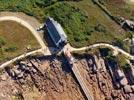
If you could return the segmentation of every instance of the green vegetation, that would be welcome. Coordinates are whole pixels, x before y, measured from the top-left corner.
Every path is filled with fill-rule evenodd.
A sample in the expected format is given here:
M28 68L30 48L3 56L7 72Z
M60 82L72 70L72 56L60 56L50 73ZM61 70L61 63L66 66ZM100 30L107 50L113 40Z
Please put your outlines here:
M59 1L67 1L65 0L0 0L0 11L13 11L15 12L20 11L25 13L31 16L35 16L36 18L40 19L40 20L44 18L45 15L44 14L45 8L54 4ZM81 1L79 0L71 0L74 1Z
M5 48L5 51L8 52L15 52L17 50L17 46L13 45L12 45L7 48Z
M117 38L115 38L113 42L113 45L120 47L121 49L125 49L124 46L122 42L123 41Z
M60 23L61 23L65 30L68 35L70 43L72 43L72 45L77 46L81 41L81 45L80 43L79 46L83 46L86 41L88 41L88 39L93 31L93 27L90 27L86 21L87 20L87 16L85 15L84 14L79 8L76 8L72 6L67 3L60 3L48 8L46 14L47 15L52 17L58 21Z
M1 35L0 40L0 53L3 54L3 49L2 49L5 44L6 44L4 39Z
M117 60L120 67L121 68L123 69L129 66L129 65L126 60L125 56L121 54L120 53L117 57Z
M105 15L103 11L102 11L97 7L89 0L90 1L84 0L80 1L82 2L63 2L57 3L54 5L46 8L45 15L54 17L59 23L61 23L65 30L69 38L69 42L72 43L70 44L76 47L79 47L91 44L98 42L105 42L112 43L115 38L122 40L127 37L124 35L126 34L118 34L118 30L115 27L115 23L111 23L113 22L106 16Z
M119 16L130 19L134 21L134 4L131 3L131 4L127 2L129 0L117 0L119 1L115 0L101 0L103 1L105 5L108 9L113 15L118 17Z
M107 61L111 64L115 64L116 62L116 57L114 56L113 55L111 51L110 51L108 55L106 57Z
M95 29L96 31L106 33L107 31L105 27L106 26L104 26L100 24L99 23L96 27L95 25Z
M13 95L11 98L11 100L24 100L24 98L21 93L20 93Z
M114 56L111 50L109 50L106 56L105 56L107 61L111 64L116 64L122 69L126 69L124 68L129 67L129 65L127 61L127 59L124 55L119 53L117 56Z
M62 25L68 37L70 44L76 47L80 47L91 44L99 42L104 42L113 43L115 39L120 40L121 44L125 45L124 44L122 40L123 40L127 37L124 32L124 31L119 29L121 28L109 18L101 9L92 2L92 0L0 0L0 9L1 11L5 10L10 11L21 11L29 15L33 16L37 18L42 22L49 16L53 17L56 20ZM107 6L107 2L110 0L99 0L100 3ZM12 49L10 48L11 51L17 49L15 46L13 50L13 47Z
M106 2L108 2L108 0L98 0L99 3L103 5L106 5Z
M2 21L4 22L0 22L0 62L11 58L19 55L25 52L26 52L27 45L28 46L30 45L32 50L33 49L39 48L39 46L36 40L30 31L26 28L15 22L9 21Z

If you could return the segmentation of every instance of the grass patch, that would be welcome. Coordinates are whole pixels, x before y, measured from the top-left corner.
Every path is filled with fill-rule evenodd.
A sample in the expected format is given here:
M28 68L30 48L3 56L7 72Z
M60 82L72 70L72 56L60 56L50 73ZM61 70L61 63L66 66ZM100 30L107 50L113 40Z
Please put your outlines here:
M120 16L134 21L134 5L127 2L127 0L126 1L124 0L103 0L101 1L105 1L105 5L111 13L115 16Z
M117 56L117 60L119 65L121 69L123 69L129 66L129 65L126 60L127 59L124 55L120 54L118 55Z
M26 48L30 45L32 50L33 49L39 48L39 44L37 42L35 38L30 31L26 28L22 26L18 23L11 21L3 21L1 22L0 23L0 61L5 61L3 60L9 59L13 57L17 56L25 52L26 52Z
M21 11L29 15L34 16L43 22L46 18L47 16L51 16L52 17L60 23L63 27L65 31L72 46L77 47L81 47L87 45L94 44L92 43L102 42L113 43L115 39L116 38L120 40L123 44L123 41L122 40L126 38L125 32L124 34L123 31L121 35L120 31L120 27L110 19L99 7L94 4L93 4L92 0L61 0L52 0L48 2L48 0L6 0L1 0L0 3L0 10L17 11ZM101 2L103 4L110 0L106 0L102 1L100 0Z
M102 11L89 0L83 0L79 2L63 2L57 3L54 5L46 8L46 14L47 16L51 16L61 24L65 30L69 38L69 42L72 43L70 44L76 47L81 47L87 45L88 45L99 42L104 42L113 43L114 39L116 38L120 40L122 40L126 38L126 35L124 34L120 34L119 31L119 26L117 30L117 26L115 29L115 23L113 23L103 11Z
M106 57L106 59L111 65L117 64L118 67L120 67L121 69L125 69L126 67L129 67L129 65L127 61L129 59L124 56L123 54L120 53L116 56L113 55L113 52L111 50L108 50L108 52L107 55L105 56ZM104 52L104 51L103 51ZM105 53L104 54L105 54Z

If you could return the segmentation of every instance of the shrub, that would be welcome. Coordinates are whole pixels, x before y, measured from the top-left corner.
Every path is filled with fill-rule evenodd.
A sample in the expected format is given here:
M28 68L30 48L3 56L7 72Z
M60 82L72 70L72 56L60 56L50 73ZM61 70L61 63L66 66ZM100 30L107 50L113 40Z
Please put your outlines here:
M50 5L55 3L56 2L58 1L56 0L36 0L36 2L35 2L38 6L42 7L46 7Z
M124 69L125 68L129 65L128 64L125 57L123 56L125 55L119 54L117 57L118 65L119 63L120 68Z
M121 48L124 49L123 41L119 39L115 38L112 44Z
M131 39L133 35L133 32L130 31L126 33L126 37Z
M96 27L95 25L95 29L96 31L106 33L107 32L106 27L100 24L99 23Z
M71 42L77 42L81 43L88 40L88 38L91 34L93 31L93 27L90 27L86 21L87 20L87 16L85 16L85 13L81 10L78 8L71 5L66 2L61 2L59 3L58 3L52 6L47 9L46 15L49 15L59 22L63 27L64 28L66 33L69 37L68 40L69 38L69 42L71 39Z
M106 4L108 0L98 0L99 3L103 5L107 5Z
M5 49L6 52L15 52L17 49L18 48L14 45L12 45Z
M3 50L2 47L6 44L5 40L1 35L0 37L0 53L3 54Z
M0 36L0 48L4 45L6 44L4 37Z

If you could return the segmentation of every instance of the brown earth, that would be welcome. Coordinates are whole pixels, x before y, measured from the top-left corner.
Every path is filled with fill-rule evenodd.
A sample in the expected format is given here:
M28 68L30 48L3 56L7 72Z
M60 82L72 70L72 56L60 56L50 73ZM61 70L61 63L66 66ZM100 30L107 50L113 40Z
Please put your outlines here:
M0 90L4 90L2 91L0 91L0 97L1 99L3 95L3 93L5 98L2 100L83 100L84 98L79 87L79 86L73 77L74 77L71 72L70 69L66 68L62 68L62 66L67 67L68 67L64 61L64 60L57 58L59 59L50 58L50 60L44 60L44 59L37 63L36 60L37 59L33 59L25 61L26 62L28 62L30 66L30 62L33 64L30 68L29 66L29 71L24 72L23 76L20 78L13 77L12 75L6 73L6 72L3 74L1 75L6 75L7 78L3 81L0 81ZM15 71L19 69L16 69L18 65L10 69L10 70ZM16 91L20 93L22 97L18 96L18 93L12 93L12 91ZM5 70L9 73L9 69L8 68ZM34 65L35 63L36 67ZM23 72L24 71L20 72L23 73ZM17 87L16 89L14 88ZM7 76L9 75L11 76Z
M48 57L33 57L29 58L24 61L17 62L15 66L14 66L6 68L0 76L0 98L2 98L2 100L86 100L83 92L80 86L77 81L64 57L52 57L46 56ZM91 94L95 100L131 100L127 98L129 98L134 95L133 94L133 93L126 94L123 89L124 88L116 89L112 81L112 79L110 75L108 70L107 70L105 65L101 65L102 67L98 68L96 72L93 71L93 65L96 65L94 58L94 55L93 57L88 55L78 55L80 56L76 56L76 61L75 63L79 70L85 82L91 93ZM99 58L101 59L101 63L103 62L103 58ZM96 63L100 64L99 62Z

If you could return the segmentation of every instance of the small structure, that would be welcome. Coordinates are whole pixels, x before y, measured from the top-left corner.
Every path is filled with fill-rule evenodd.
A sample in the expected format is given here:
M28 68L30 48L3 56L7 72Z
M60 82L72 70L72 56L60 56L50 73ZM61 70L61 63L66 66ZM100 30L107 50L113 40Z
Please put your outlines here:
M121 18L121 24L123 28L128 29L132 31L134 31L134 21L128 20L123 19L125 18Z
M66 56L69 63L70 64L72 65L74 62L74 58L71 54L68 48L65 50L64 51L64 55Z
M52 40L56 46L57 47L59 47L65 45L67 42L67 37L63 29L59 23L52 18L50 17L48 17L45 23L45 25L50 36Z

